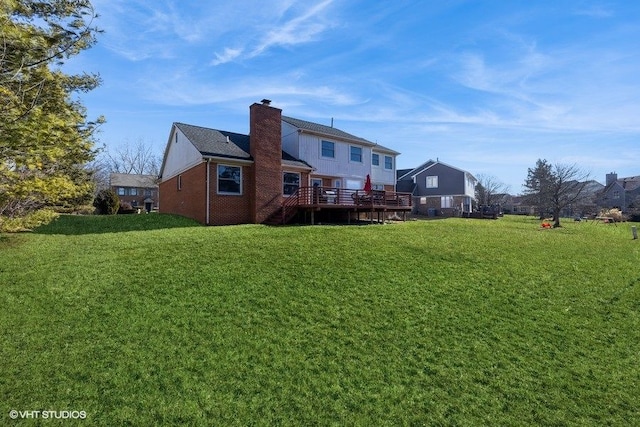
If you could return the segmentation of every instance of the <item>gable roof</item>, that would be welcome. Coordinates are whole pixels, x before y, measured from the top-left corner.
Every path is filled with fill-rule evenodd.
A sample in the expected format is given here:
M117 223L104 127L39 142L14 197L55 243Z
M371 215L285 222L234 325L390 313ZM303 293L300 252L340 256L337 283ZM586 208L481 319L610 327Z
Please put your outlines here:
M234 159L253 160L250 154L250 136L233 132L219 130L177 122L173 125L180 130L201 154L203 156L213 156ZM308 163L282 151L282 163L289 166L313 169Z
M616 186L620 186L624 191L631 192L637 190L640 186L640 176L634 176L630 177L620 178L612 182L604 188L603 192L608 192L612 187Z
M147 188L157 188L158 186L157 181L158 177L154 175L133 174L117 173L110 173L110 186L124 187Z
M282 121L291 125L303 131L314 134L361 144L373 147L374 149L390 153L391 154L400 154L400 153L387 147L381 145L353 135L334 127L307 121L286 116L282 116Z
M640 187L640 176L635 176L631 177L628 177L620 179L622 187L627 191L633 191Z
M431 159L419 166L411 170L398 178L398 180L407 179L411 178L412 179L417 175L432 167L437 164L443 165L443 166L465 173L463 174L468 174L472 179L477 181L475 177L469 172L459 168L449 165L438 160L434 161Z
M179 129L203 156L214 156L250 160L251 156L249 153L249 136L235 133L181 123L174 123L175 127Z
M406 169L402 170L405 171L403 175L398 176L397 180L408 179L412 179L416 174L425 169L436 163L431 159L416 168L410 169Z

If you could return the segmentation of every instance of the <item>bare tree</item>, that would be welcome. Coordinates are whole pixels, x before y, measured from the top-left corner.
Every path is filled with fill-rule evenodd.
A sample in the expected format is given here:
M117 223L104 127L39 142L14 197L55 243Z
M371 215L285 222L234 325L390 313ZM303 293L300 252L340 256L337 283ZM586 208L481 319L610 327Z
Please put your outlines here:
M113 173L120 173L133 174L158 175L161 163L160 156L153 151L150 145L147 144L140 138L134 146L128 143L116 149L112 152L106 152L106 160L108 163L109 172Z
M496 177L482 174L477 176L478 182L475 188L475 195L476 201L479 205L490 206L500 204L502 203L506 193L509 193L509 186L499 181Z
M560 227L560 215L563 209L572 204L580 201L583 197L589 178L589 173L582 170L576 165L557 164L550 166L546 160L538 160L537 164L535 169L529 169L529 175L524 185L530 199L538 199L540 203L539 207L543 213L546 208L550 210L553 216L554 227Z

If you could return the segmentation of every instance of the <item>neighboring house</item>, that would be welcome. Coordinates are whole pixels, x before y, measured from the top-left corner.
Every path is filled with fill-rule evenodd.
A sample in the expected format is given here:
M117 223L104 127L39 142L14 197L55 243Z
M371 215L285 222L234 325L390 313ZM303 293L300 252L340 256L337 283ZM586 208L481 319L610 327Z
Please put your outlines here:
M581 189L579 197L574 201L563 208L560 213L560 217L571 217L575 218L590 217L595 217L597 214L599 209L597 205L597 197L603 190L605 186L594 180L591 180L580 183L573 181L568 184L575 185Z
M391 191L395 189L395 160L399 153L332 127L283 116L281 110L270 106L270 101L265 100L250 106L250 134L246 135L179 123L173 124L165 151L160 174L161 178L160 188L162 212L173 213L193 218L206 225L218 225L271 222L291 196L297 195L295 202L300 200L298 189L309 189L316 185L324 191L331 190L332 198L323 197L323 201L338 201L340 192L349 188L358 190L363 188L367 174L371 177L373 186Z
M110 176L110 187L118 195L121 202L129 203L134 208L144 209L148 212L158 209L158 203L159 199L158 190L158 178L153 175L111 173Z
M530 204L529 203L527 197L521 196L512 196L509 202L503 205L503 212L507 214L522 215L529 215L531 216L536 215L536 207Z
M397 192L410 192L413 196L413 213L432 216L455 216L464 214L472 211L477 180L471 173L438 161L431 160L413 169L399 170L397 174Z
M606 183L604 189L597 195L597 203L599 207L608 209L617 208L624 212L634 209L640 208L640 176L636 176L623 178L618 178L617 174L612 172L606 175Z

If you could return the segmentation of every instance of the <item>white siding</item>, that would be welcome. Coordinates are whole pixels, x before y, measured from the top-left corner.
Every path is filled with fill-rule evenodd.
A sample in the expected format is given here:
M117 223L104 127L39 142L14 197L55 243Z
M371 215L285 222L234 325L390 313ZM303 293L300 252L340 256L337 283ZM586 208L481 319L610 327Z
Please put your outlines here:
M371 169L371 148L366 146L338 141L327 137L327 138L301 133L299 136L299 151L298 158L305 161L311 165L316 169L312 174L317 175L363 180ZM335 145L335 157L331 158L321 157L321 140L333 142ZM350 146L357 146L362 148L362 162L352 162L350 159Z
M465 174L465 195L471 197L471 198L475 198L475 189L476 181L470 174L466 173Z
M371 178L373 183L376 184L395 185L396 181L395 177L396 173L395 166L396 168L396 157L397 156L382 152L374 151L372 152L378 154L380 160L379 165L371 165ZM392 169L385 169L385 156L390 156L392 159Z
M198 164L202 161L202 155L187 139L184 134L174 127L167 147L167 152L164 166L162 179L166 180ZM177 134L177 143L176 141Z

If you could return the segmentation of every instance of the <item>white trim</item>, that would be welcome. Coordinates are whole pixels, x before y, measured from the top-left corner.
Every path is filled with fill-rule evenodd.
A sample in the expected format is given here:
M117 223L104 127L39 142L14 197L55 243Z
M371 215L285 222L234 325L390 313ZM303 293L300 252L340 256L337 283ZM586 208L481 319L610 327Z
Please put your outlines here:
M243 167L240 165L227 164L217 163L216 166L216 194L230 196L243 196ZM234 192L221 192L219 188L220 187L219 168L220 166L236 168L240 168L240 190L238 193Z
M364 147L352 144L349 144L349 163L362 164L364 164L364 151L365 153ZM356 148L360 149L360 161L354 160L352 158L352 148Z
M206 181L206 225L210 225L210 159L207 159L206 166L207 168Z

